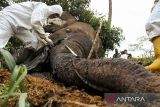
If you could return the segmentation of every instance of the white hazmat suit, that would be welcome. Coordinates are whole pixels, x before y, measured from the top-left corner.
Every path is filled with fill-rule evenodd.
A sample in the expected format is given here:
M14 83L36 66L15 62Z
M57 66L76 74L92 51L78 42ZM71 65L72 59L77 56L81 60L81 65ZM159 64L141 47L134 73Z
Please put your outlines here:
M23 3L14 4L5 8L1 11L0 12L0 48L6 47L5 46L11 37L11 36L15 36L17 37L24 42L25 45L28 45L37 50L39 49L39 39L37 38L41 37L46 38L46 36L43 26L47 24L47 20L48 16L55 13L61 15L63 12L62 8L60 5L56 5L48 6L44 3L40 2L21 2Z
M148 35L150 39L153 44L154 51L155 57L155 59L152 64L149 65L144 68L146 69L153 72L158 71L160 71L160 44L159 46L160 42L160 2L159 0L155 0L154 5L152 9L152 11L148 20L146 24L146 30Z
M151 40L156 37L160 35L160 1L157 0L154 5L151 13L148 20L147 20L145 28L146 28L147 35L149 36L150 40Z

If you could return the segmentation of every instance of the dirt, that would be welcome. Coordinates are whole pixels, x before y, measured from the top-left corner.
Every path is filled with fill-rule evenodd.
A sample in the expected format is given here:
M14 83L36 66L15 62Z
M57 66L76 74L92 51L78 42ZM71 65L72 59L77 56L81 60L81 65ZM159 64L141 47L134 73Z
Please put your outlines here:
M51 105L57 107L107 107L106 103L103 100L100 96L96 96L90 95L82 90L80 90L74 87L70 87L66 88L63 84L52 82L48 80L43 79L39 77L35 77L30 75L27 75L23 82L25 85L28 91L28 95L27 100L29 103L35 107L43 106L50 107ZM9 85L7 85L10 79L11 74L5 69L0 69L0 83L1 87L2 85L7 87ZM17 97L15 98L13 97L9 99L9 102L8 107L15 106L16 106L18 101ZM114 107L120 107L120 105L115 104ZM0 103L1 105L3 102L3 100L1 100ZM124 107L124 105L121 106Z

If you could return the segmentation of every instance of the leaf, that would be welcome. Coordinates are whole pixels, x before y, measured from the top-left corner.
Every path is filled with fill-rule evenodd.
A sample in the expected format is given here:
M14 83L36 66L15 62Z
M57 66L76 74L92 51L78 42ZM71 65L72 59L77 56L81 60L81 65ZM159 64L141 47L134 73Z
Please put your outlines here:
M11 73L13 71L15 66L16 66L16 63L13 57L7 50L1 49L0 50L0 51L4 58L6 63L7 63L8 66Z
M25 65L21 65L17 67L17 64L14 70L13 74L16 74L12 76L16 76L14 77L12 77L11 82L12 83L14 84L10 84L9 91L8 95L11 91L11 94L22 81L25 77L27 73L27 69ZM18 75L17 76L17 74L18 74ZM19 76L19 74L20 74L20 75ZM15 79L16 78L16 81Z
M20 95L19 102L19 107L25 107L26 104L25 101L27 97L27 93L23 93Z
M16 86L17 88L21 82L22 85L22 80L24 79L27 74L27 69L25 65L16 66L18 65L16 65L12 75L9 87L8 93L5 99L5 101L2 107L7 107L7 104L9 97L13 95L15 90L16 90Z
M17 76L18 78L18 74L20 70L21 69L17 66L15 66L14 70L11 76L11 79L9 85L8 94L9 96L9 91L10 93L13 88L14 86L14 85L16 82ZM10 95L11 94L12 94L11 92ZM17 87L17 86L16 85L16 87ZM14 93L14 90L13 91Z

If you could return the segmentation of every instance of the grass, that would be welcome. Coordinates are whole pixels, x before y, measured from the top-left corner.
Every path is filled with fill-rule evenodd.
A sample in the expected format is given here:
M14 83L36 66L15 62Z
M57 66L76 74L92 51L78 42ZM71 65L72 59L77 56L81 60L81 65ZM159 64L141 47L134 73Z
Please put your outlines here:
M136 63L140 64L144 66L148 66L149 65L153 62L154 58L153 57L149 57L146 56L138 58L134 58L128 59Z
M4 90L7 90L7 94L5 91L2 91L0 94L0 99L4 99L4 104L3 102L2 107L7 107L8 101L11 96L14 97L19 96L19 107L25 107L29 105L27 103L26 105L27 91L24 85L23 84L23 80L27 74L27 69L25 65L16 65L16 64L13 57L12 56L9 52L3 49L0 49L0 51L5 60L6 64L7 64L10 71L12 73L10 82L9 83L8 87L3 87ZM17 94L17 90L20 90L19 94L18 92Z

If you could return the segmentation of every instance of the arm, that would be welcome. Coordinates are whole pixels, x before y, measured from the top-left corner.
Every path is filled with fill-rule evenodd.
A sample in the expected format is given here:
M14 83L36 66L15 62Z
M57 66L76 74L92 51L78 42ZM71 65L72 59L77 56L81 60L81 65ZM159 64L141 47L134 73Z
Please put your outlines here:
M152 11L155 6L159 1L160 0L155 0L153 5L151 9L151 13Z
M43 28L43 25L45 25L47 18L47 8L46 7L48 6L44 5L41 5L37 7L37 9L36 7L32 13L31 19L31 23L33 30L35 30L38 34L43 35L45 35L45 32Z
M63 12L62 7L60 5L56 5L48 6L46 4L42 4L40 5L36 8L35 8L33 12L32 11L31 23L33 27L33 29L34 29L40 34L45 34L45 32L43 28L43 26L47 24L47 20L48 16L49 16L53 14L58 14L60 17Z
M41 37L38 39L43 39L39 41L44 41L44 40L50 44L53 44L52 40L49 39L46 35L43 27L46 23L47 18L48 14L47 6L45 5L40 5L39 7L35 8L33 12L32 11L31 21L32 27L35 32L38 33L39 37Z

